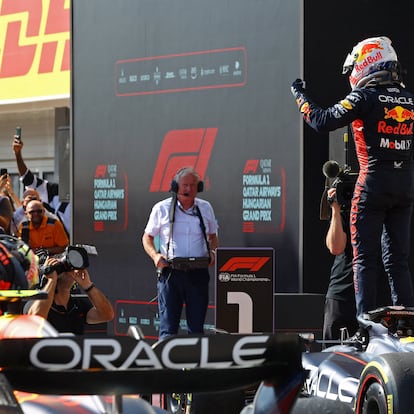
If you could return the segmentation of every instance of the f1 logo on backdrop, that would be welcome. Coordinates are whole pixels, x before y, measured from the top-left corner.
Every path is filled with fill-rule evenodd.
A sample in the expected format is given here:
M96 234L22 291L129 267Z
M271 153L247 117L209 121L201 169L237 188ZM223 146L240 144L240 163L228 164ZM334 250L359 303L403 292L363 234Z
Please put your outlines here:
M217 136L218 128L195 128L197 129L173 130L166 133L160 151L152 180L150 187L150 192L167 192L170 188L171 180L179 169L185 166L192 166L198 173L203 181L204 179L211 153L213 147Z

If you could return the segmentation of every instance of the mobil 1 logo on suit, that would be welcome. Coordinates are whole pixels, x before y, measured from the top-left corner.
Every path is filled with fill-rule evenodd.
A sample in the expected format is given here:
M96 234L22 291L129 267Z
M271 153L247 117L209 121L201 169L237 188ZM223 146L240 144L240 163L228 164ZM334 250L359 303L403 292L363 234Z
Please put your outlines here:
M270 248L218 248L216 256L216 327L233 333L273 332L274 324L274 249Z

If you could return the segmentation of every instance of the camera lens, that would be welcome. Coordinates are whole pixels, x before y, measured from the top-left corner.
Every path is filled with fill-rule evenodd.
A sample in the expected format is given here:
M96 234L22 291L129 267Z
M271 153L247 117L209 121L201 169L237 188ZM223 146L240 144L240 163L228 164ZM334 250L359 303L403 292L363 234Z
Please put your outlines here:
M69 250L67 256L67 260L73 268L80 268L84 266L84 259L81 253L77 250Z

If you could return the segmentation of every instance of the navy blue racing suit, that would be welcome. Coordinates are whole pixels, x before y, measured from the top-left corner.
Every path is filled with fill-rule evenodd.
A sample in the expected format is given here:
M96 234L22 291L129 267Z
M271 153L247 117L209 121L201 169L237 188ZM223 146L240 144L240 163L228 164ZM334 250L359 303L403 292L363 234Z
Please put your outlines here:
M414 194L413 131L414 115L414 95L398 84L391 84L352 90L342 101L325 110L310 100L302 86L302 82L298 80L293 83L292 92L305 121L314 129L321 132L330 131L351 124L359 166L359 173L353 195L350 218L351 239L353 250L354 285L356 298L357 314L361 315L375 308L376 292L376 281L378 251L382 252L383 265L389 280L393 305L414 306L414 300L412 282L408 264L410 241L410 233Z

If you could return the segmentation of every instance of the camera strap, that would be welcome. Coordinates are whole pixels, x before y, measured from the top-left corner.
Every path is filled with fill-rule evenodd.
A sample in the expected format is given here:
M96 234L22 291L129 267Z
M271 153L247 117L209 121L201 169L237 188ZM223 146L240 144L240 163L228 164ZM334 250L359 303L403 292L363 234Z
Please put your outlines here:
M170 244L172 237L175 219L175 214L177 202L177 194L173 193L169 212L169 216L170 230L169 232L167 246L166 245L167 261L169 258L169 250ZM207 251L210 252L210 245L207 237L205 224L199 208L195 203L194 209L198 218L199 218L200 226L207 247Z
M210 253L210 247L207 236L205 224L200 211L199 207L196 204L195 206L195 210L198 217L200 221L200 225L206 244L208 253L209 251Z
M175 218L175 213L177 201L177 193L173 191L172 198L169 213L169 217L170 229L168 237L168 240L166 248L167 259L168 261L169 255L169 249L172 236Z

